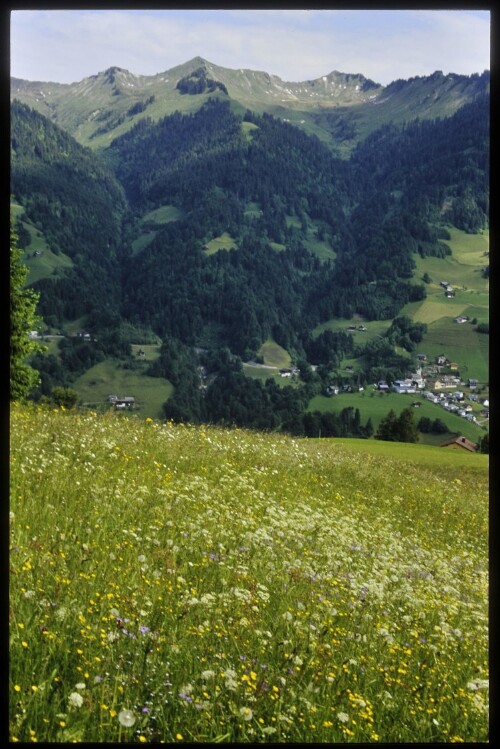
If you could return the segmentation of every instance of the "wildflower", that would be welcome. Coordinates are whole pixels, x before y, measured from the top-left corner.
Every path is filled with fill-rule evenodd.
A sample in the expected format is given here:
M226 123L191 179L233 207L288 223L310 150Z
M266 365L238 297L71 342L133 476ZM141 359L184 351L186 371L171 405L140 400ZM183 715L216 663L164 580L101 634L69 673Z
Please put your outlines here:
M246 721L250 721L253 717L253 713L251 709L247 707L242 707L239 712L240 716Z
M78 690L83 690L86 688L86 684L81 682L75 685L75 688Z
M178 733L177 732L175 736L176 740L183 740L183 738L182 734Z
M69 695L68 702L69 706L74 708L78 708L82 706L83 702L83 698L82 695L77 692L73 692Z
M339 712L337 715L337 717L340 722L345 723L349 721L349 716L347 713L343 712Z
M122 709L118 715L118 719L121 725L125 727L131 727L135 724L136 720L136 716L132 711L127 709Z
M206 670L201 673L201 677L205 680L207 680L212 678L215 676L215 672L212 670Z
M485 679L477 679L467 683L467 688L472 691L475 691L481 689L489 689L489 680Z

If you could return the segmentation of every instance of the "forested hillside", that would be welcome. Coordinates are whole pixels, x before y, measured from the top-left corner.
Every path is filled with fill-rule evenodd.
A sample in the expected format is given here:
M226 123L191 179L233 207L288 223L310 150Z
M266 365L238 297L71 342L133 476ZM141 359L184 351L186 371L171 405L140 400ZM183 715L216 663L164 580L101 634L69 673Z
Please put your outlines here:
M425 285L413 276L416 258L449 254L447 224L473 233L488 225L489 97L483 94L448 118L397 125L388 123L359 143L348 160L338 158L317 138L268 114L236 113L226 95L220 92L191 114L176 113L155 121L146 116L97 155L77 144L69 135L23 104L12 103L12 195L36 230L43 233L52 251L66 253L74 266L35 283L41 294L40 311L47 325L61 329L76 319L97 339L91 352L81 341L65 340L52 367L61 381L60 365L75 376L105 357L126 353L136 330L164 341L161 358L150 367L150 374L167 378L177 387L168 407L175 417L248 420L272 402L280 413L279 397L258 385L261 409L252 398L246 417L238 408L239 418L223 410L216 392L225 375L232 390L243 392L232 355L246 361L255 357L264 341L272 339L299 362L329 365L352 346L352 338L313 341L312 330L320 323L338 317L391 321L407 303L425 298ZM383 345L366 354L373 377L381 366L402 377L409 362ZM214 374L220 361L226 364L201 398L194 348L203 349ZM270 414L269 425L285 423L287 418ZM224 346L231 356L219 354Z
M120 302L120 262L122 247L122 224L126 208L126 202L122 188L112 174L90 150L82 147L69 135L27 106L15 101L11 108L11 190L15 200L23 206L26 217L45 237L53 253L63 253L71 258L74 264L63 276L43 279L35 285L40 292L40 311L48 325L60 325L65 320L77 318L85 314L93 315L105 308L116 311Z

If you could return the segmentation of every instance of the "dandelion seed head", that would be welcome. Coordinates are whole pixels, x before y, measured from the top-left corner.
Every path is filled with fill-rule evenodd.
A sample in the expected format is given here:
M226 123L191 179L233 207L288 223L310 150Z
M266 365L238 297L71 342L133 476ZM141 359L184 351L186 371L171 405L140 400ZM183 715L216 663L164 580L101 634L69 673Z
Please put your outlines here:
M132 710L126 709L122 709L118 715L118 719L121 725L125 727L131 727L136 723L136 717Z

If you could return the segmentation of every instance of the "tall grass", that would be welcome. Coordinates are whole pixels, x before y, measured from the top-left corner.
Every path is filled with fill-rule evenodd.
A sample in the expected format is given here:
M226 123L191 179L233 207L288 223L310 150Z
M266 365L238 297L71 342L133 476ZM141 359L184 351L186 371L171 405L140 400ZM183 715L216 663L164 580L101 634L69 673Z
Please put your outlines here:
M488 740L487 593L487 457L470 465L448 455L442 464L424 464L401 458L363 453L328 440L312 441L233 430L131 421L116 416L45 410L14 405L11 414L10 594L10 741L84 742L460 742Z

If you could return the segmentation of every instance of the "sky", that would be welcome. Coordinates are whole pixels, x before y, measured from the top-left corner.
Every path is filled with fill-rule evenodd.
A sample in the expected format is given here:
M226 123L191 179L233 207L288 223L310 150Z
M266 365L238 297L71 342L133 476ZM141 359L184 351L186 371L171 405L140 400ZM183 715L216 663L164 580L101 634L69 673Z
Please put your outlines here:
M443 10L376 10L230 9L135 10L114 8L77 10L12 10L10 20L10 71L12 76L32 81L73 83L117 65L137 75L155 75L200 56L216 65L232 69L245 68L277 75L284 81L297 82L318 78L335 70L344 73L358 73L384 86L397 79L429 75L436 71L468 75L490 69L490 11L477 9Z

